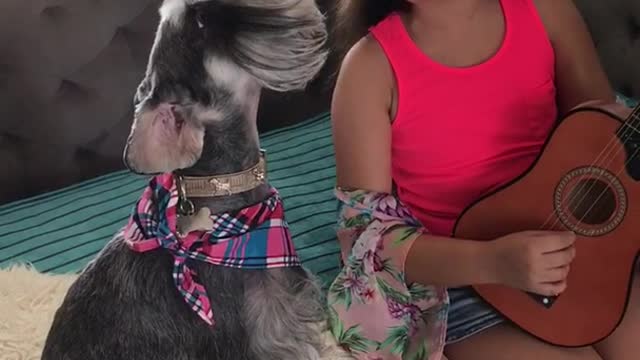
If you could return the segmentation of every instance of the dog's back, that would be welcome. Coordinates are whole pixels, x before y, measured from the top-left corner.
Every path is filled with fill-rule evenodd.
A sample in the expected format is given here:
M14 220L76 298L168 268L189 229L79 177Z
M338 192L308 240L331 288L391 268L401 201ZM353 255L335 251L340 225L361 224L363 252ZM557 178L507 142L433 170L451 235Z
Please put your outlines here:
M122 238L118 236L108 245L100 256L83 273L70 289L63 303L56 314L43 353L42 360L129 359L145 360L160 359L254 359L247 352L247 339L242 328L242 322L238 321L242 288L225 286L225 294L212 293L212 299L225 309L216 312L218 323L214 331L210 330L184 302L172 282L172 257L161 250L145 254L134 253L126 247ZM211 289L220 288L219 282L232 281L233 275L223 271L204 271L203 275ZM228 342L228 347L215 347Z
M308 303L308 296L315 296L304 271L248 271L194 263L211 299L216 324L211 328L192 311L176 291L171 272L173 261L170 255L161 250L144 254L135 253L128 249L121 237L116 237L74 283L56 314L44 348L42 360L107 360L126 359L147 360L279 359L273 355L280 353L283 359L290 358L290 348L304 346L297 337L309 335L308 324L276 324L292 317L302 320L321 321L322 309L300 308ZM290 295L284 298L272 287L289 287ZM272 331L279 328L285 337L278 339L278 334L259 334L260 331ZM295 296L307 297L306 301L295 303Z

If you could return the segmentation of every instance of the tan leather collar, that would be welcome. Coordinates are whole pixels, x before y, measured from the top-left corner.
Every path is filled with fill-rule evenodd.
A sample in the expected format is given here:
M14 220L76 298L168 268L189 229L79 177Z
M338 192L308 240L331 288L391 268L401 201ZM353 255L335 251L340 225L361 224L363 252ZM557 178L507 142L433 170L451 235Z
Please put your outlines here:
M181 197L186 198L211 197L226 196L248 191L258 187L266 182L266 164L264 152L262 150L258 163L248 169L235 173L210 176L197 177L177 176L178 185Z

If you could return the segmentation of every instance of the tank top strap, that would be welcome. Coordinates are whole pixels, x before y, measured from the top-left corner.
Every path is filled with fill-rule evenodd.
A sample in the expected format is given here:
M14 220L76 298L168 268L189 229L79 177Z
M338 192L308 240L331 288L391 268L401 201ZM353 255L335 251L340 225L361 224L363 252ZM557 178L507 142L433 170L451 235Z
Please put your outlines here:
M405 28L399 13L393 12L377 24L370 28L370 33L380 46L385 54L396 77L397 81L413 70L411 70L415 65L415 54L410 50L413 45L405 33Z
M518 63L522 64L526 61L526 57L533 55L547 62L549 68L548 71L553 72L555 57L553 47L549 38L545 27L533 0L501 0L506 31L505 40L507 43L503 50L509 54L502 66L511 66Z
M519 38L526 40L541 40L547 45L551 45L547 32L536 6L533 0L501 0L503 4L503 8L508 26L510 26L518 31Z

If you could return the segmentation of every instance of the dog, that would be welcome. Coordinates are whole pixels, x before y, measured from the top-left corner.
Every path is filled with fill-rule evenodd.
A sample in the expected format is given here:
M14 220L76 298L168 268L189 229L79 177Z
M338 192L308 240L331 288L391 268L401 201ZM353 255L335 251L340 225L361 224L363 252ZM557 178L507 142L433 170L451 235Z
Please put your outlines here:
M278 193L268 183L264 157L259 144L256 117L262 89L283 92L305 88L325 64L327 32L323 16L313 0L164 0L159 10L160 20L144 77L134 94L135 116L124 152L124 162L132 172L152 177L134 209L128 223L84 269L55 314L43 351L42 360L113 360L117 359L154 360L293 360L349 358L327 332L326 308L316 279L301 266L291 242Z

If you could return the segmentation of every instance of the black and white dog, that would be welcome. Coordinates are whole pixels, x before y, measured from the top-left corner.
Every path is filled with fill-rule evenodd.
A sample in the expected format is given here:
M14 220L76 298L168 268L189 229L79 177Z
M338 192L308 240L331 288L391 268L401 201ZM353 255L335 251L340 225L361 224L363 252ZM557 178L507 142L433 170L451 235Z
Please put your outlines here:
M161 19L149 60L147 72L135 95L136 114L124 156L127 166L134 172L144 174L169 174L177 185L179 197L171 200L183 218L182 230L208 230L229 219L215 214L236 214L243 209L265 201L274 194L264 178L256 122L258 103L263 88L279 91L303 89L327 60L325 46L327 35L323 16L313 0L165 0L160 9ZM177 360L292 360L348 358L326 330L325 306L316 281L300 265L251 270L211 264L191 257L180 264L177 256L195 250L191 248L179 250L179 235L164 233L166 242L149 251L133 251L129 238L144 237L144 230L122 230L86 268L71 288L56 314L43 351L42 360L88 360L92 359ZM159 220L146 218L143 212L133 223L158 227ZM203 321L207 314L200 298L210 301L214 324ZM160 202L159 193L150 189L146 200ZM198 292L192 283L186 283L185 276L206 290ZM148 210L144 204L138 206L138 211Z

